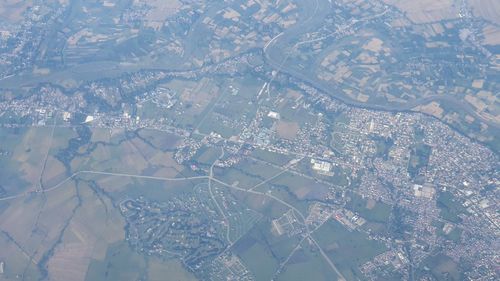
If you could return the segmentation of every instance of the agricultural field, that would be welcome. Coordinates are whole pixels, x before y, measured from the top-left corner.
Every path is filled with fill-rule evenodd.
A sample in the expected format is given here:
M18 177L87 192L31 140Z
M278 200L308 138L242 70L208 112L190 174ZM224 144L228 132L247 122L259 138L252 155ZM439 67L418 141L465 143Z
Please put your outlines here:
M335 263L342 274L349 280L355 280L361 277L362 275L358 268L364 263L386 250L385 246L379 242L370 240L366 235L358 232L351 232L347 230L338 222L329 222L322 226L315 235L317 238L319 243L325 244L325 250L328 255Z
M196 0L4 0L0 2L0 280L44 281L159 280L263 281L274 280L498 280L498 256L500 117L499 87L500 53L500 4L493 0L394 0L372 1L350 0L223 0L218 1Z

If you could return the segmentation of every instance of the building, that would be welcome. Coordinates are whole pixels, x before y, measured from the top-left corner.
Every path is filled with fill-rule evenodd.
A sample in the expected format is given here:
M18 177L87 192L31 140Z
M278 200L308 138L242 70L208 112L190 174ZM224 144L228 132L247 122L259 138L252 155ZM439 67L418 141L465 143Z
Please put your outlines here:
M312 169L323 175L327 175L331 176L332 175L331 171L332 167L332 164L328 162L314 159L311 159Z
M435 194L435 190L432 186L426 185L422 186L422 185L415 184L413 188L414 190L414 195L417 197L421 197L429 199L433 198Z
M276 112L272 111L271 110L268 114L268 118L269 117L273 119L279 120L280 118L280 114Z

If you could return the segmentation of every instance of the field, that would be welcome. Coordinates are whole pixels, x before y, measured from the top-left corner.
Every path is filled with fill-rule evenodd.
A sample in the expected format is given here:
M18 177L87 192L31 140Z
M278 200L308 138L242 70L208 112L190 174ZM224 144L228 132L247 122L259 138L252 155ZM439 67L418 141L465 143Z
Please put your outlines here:
M4 246L11 254L5 257L0 254L0 260L6 263L6 277L24 273L27 278L50 275L51 280L133 280L146 276L153 280L162 280L165 274L177 276L178 280L193 280L193 276L182 268L178 262L147 259L129 248L125 241L124 220L116 207L118 203L127 198L147 198L151 200L167 201L182 194L190 194L198 184L207 180L187 180L173 181L133 176L142 175L163 178L174 178L180 174L191 175L173 160L172 148L178 140L168 135L153 135L147 131L132 134L121 131L91 130L87 132L81 130L76 133L56 130L51 141L34 142L35 138L45 140L51 131L31 129L21 132L23 151L17 145L14 155L24 165L40 166L39 159L44 153L30 153L30 149L47 150L49 155L44 175L54 188L43 197L34 194L25 200L20 199L0 203L0 228ZM225 207L225 213L231 218L229 235L234 241L246 233L261 218L258 213L227 200L231 197L226 187L214 187L217 201ZM261 178L269 176L277 171L263 169L253 161L242 163L241 170L248 170L252 175L262 173ZM206 165L211 164L219 155L220 151L208 149L200 154L198 160ZM76 171L88 170L76 178L64 181L67 168ZM8 152L9 144L14 147L14 141L5 136L2 149ZM57 157L68 160L69 166L61 164ZM73 138L78 138L79 142L67 142ZM274 202L258 206L273 206ZM284 247L278 242L277 248ZM279 206L269 208L279 210Z
M413 22L418 24L435 22L448 19L453 19L458 17L458 11L452 0L426 0L422 1L400 0L384 0L388 4L393 5L404 11Z
M183 268L181 263L175 260L163 261L155 258L151 258L147 260L148 266L148 274L149 280L154 281L164 281L167 275L169 279L179 281L196 281L197 279L190 273Z
M290 172L287 172L282 174L269 182L274 185L283 189L290 193L289 197L290 195L298 199L295 200L312 200L318 198L322 198L329 191L329 187L312 179L297 175Z
M495 166L500 146L498 89L500 4L493 0L333 0L301 1L73 0L3 0L0 6L0 114L0 250L1 280L99 281L104 280L215 280L223 279L290 280L358 280L406 277L407 269L417 277L461 280L462 265L485 263L491 270L490 249L475 247L469 261L453 248L491 222L483 215L494 214L492 200L475 199L494 192ZM434 188L436 208L406 208L419 196L416 184ZM473 221L464 205L467 198L483 206ZM480 194L459 198L454 195L461 182Z
M281 120L277 122L277 132L280 137L285 139L294 140L297 135L298 130L300 129L298 124L295 122L288 122Z
M28 262L24 266L32 262L43 268L49 257L47 253L51 251L57 245L60 234L65 228L66 223L71 219L73 211L77 208L78 204L75 186L72 182L61 186L61 189L44 198L40 196L33 195L25 199L17 199L10 202L10 204L0 216L0 231L12 241L25 256L29 257ZM5 260L7 265L20 266L17 261L12 261L8 256Z
M420 170L421 169L426 167L428 163L432 148L428 145L424 144L418 144L413 147L411 151L410 156L408 167L408 171L411 177L413 178L417 176Z
M381 202L377 202L372 199L367 200L356 194L351 194L351 200L346 206L346 208L351 210L357 213L366 220L370 222L381 223L388 223L391 212L391 207Z
M108 244L112 244L124 239L124 222L117 210L113 208L112 202L101 194L97 193L87 184L80 185L79 199L82 201L80 206L69 223L61 238L60 245L54 249L54 253L48 264L48 269L51 274L51 278L55 280L84 280L91 260L104 260Z
M84 280L92 281L119 280L136 280L146 276L147 269L147 265L144 257L135 252L123 241L110 245L107 250L104 259L100 260L92 260L88 271Z
M283 272L278 276L276 280L298 281L307 280L329 281L338 280L335 272L328 265L315 247L307 241L302 242L300 249L296 251L289 261Z
M244 240L236 245L235 251L239 256L245 264L250 271L255 272L255 276L256 280L268 280L272 277L274 273L278 268L278 263L269 251L266 246L258 243L254 239L249 238Z
M282 166L289 162L289 161L293 159L289 156L282 154L267 151L259 149L257 149L252 152L251 156L261 160L267 162L277 165Z
M233 247L234 253L239 256L242 261L250 271L254 273L256 280L270 280L278 268L280 262L284 261L298 243L298 239L284 237L282 236L278 237L271 233L271 225L269 220L263 220L258 224L246 235L239 240Z
M350 232L338 222L330 220L321 227L313 236L314 236L330 258L347 280L357 280L364 277L359 270L359 266L360 266L385 250L385 246L379 242L370 240L362 233L354 231Z
M437 280L462 280L464 278L460 272L466 268L460 268L450 257L440 254L438 255L432 256L426 259L423 264L427 269L422 270L432 276Z
M440 216L444 219L454 223L459 223L463 220L458 215L467 213L467 211L463 205L459 202L454 197L450 192L442 192L438 194L437 202L437 206L441 209Z
M160 29L167 17L175 14L182 6L181 2L177 0L164 1L158 0L154 0L156 1L152 1L144 2L151 6L151 8L147 14L146 17L147 24L148 26L156 29ZM136 1L139 2L141 1Z
M129 177L124 174L174 178L185 169L175 162L171 150L178 140L167 134L151 134L148 130L136 135L119 131L56 128L53 132L51 127L35 128L27 129L0 129L2 155L0 161L5 167L2 171L2 196L19 196L19 198L0 202L0 246L8 251L0 251L0 260L6 264L4 277L11 278L17 275L24 275L25 280L36 280L50 274L51 280L122 280L126 278L148 273L144 258L130 251L125 241L124 220L116 207L118 202L131 196L165 200L180 193L191 192L197 181L185 181L167 182L153 179ZM33 192L28 196L22 196L22 192L39 184L40 179L48 191L44 196ZM69 170L76 171L97 171L98 175L86 172L77 177L68 178ZM159 275L158 263L152 264L150 270L152 275ZM116 176L99 174L103 171L116 172ZM127 273L118 268L122 265L131 270ZM180 264L170 263L170 271ZM186 272L183 280L191 280ZM143 273L129 265L140 267Z
M472 0L469 2L473 9L474 14L483 18L496 24L500 24L500 4L498 1L492 0Z
M0 131L0 150L7 154L0 157L0 162L4 168L0 170L0 176L2 180L1 186L5 189L6 195L18 194L28 189L32 190L42 182L46 187L54 184L65 178L65 170L63 165L58 161L54 157L60 145L68 140L71 135L71 131L64 129L55 131L52 137L52 128L46 128L14 129L3 128Z
M29 280L38 280L41 276L37 269L37 265L33 262L30 262L30 258L28 254L15 244L11 236L2 231L0 234L0 246L2 250L0 253L0 260L4 261L5 263L4 275L2 280L14 280L18 275L23 274Z
M23 19L23 13L29 8L33 5L32 0L6 0L1 2L0 9L0 20L6 20L11 23L16 23Z

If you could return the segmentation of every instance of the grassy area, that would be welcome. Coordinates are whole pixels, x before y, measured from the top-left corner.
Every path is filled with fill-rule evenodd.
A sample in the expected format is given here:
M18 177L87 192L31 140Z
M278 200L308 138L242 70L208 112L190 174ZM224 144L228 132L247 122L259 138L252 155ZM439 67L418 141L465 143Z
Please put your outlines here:
M440 216L444 219L454 223L459 223L463 220L458 215L467 213L466 209L460 202L456 200L451 192L439 192L437 200L437 207L441 209Z
M262 179L250 174L249 174L242 170L233 167L229 168L214 168L214 174L216 178L229 184L233 184L237 183L237 186L243 188L247 189L252 187L262 181Z
M289 161L293 158L286 155L267 151L259 149L257 149L252 152L251 156L273 164L282 166L289 162Z
M451 258L447 256L442 254L438 254L438 255L427 258L424 262L420 274L431 275L434 280L463 280L463 276L461 274L461 270L455 262Z
M211 166L219 157L221 154L221 149L219 148L213 148L201 147L203 148L199 149L195 156L193 157L193 161L194 161L200 164L205 165Z
M388 205L378 201L374 201L373 199L365 199L358 195L354 193L350 194L351 200L347 203L346 208L351 210L357 213L368 221L378 223L385 223L389 222L389 218L391 213L391 207Z
M282 272L276 280L291 281L313 280L322 281L322 280L329 281L338 280L336 275L323 258L315 247L304 241L302 244L300 249L296 251L287 264Z
M347 280L352 280L365 279L359 269L360 266L386 250L386 248L382 243L370 240L368 238L365 234L354 231L350 232L346 228L336 221L330 220L321 227L314 235L320 245Z
M147 179L140 179L125 177L119 177L109 176L105 177L97 176L99 186L109 194L114 200L118 202L127 198L136 198L142 196L150 200L159 201L167 201L173 197L185 193L193 192L192 191L196 184L205 183L206 180L167 181ZM90 178L96 178L95 176Z
M52 128L38 128L20 129L0 128L0 150L4 155L0 155L0 165L3 167L0 170L0 185L2 189L0 196L4 196L22 193L28 188L39 184L40 179L40 175L42 171L45 157L57 141L52 142L51 134Z
M433 224L437 229L436 233L441 236L448 240L450 240L454 242L460 242L461 235L462 233L462 229L455 227L452 231L447 234L444 233L443 230L445 223L438 221L434 221Z
M265 196L259 195L251 194L244 192L232 190L232 194L240 201L242 202L251 209L270 219L274 219L279 217L288 210L288 208L275 200Z
M235 241L246 234L257 222L262 216L257 212L251 209L233 196L228 188L217 183L213 183L212 186L214 196L229 221L230 228L229 229L229 236L231 241ZM211 197L207 194L200 193L199 197ZM213 204L213 200L205 203L206 204ZM215 211L217 206L212 206Z
M193 276L193 274L187 271L178 260L170 260L164 261L153 257L148 260L148 280L153 281L164 281L167 275L169 280L182 281L194 281L198 280Z
M171 150L175 149L176 144L180 141L180 137L170 133L156 130L142 129L138 132L139 136L152 145L157 148L163 150Z
M273 185L275 185L287 190L291 195L301 200L306 199L322 199L329 191L329 187L326 185L305 177L287 172L286 172L269 182Z
M51 249L53 244L56 243L65 223L71 218L72 211L77 204L77 199L75 196L75 187L72 182L68 182L59 189L50 193L45 197L35 195L10 201L10 206L0 215L0 230L10 235L23 249L28 255L33 255L34 259L41 259L45 252Z
M256 280L270 280L276 270L278 269L279 265L278 261L275 259L267 246L258 242L256 239L250 236L246 236L237 243L234 248L236 254L240 257L242 261L251 272L254 273Z
M238 128L233 128L223 125L217 118L213 113L209 113L202 123L199 128L198 128L201 133L205 134L209 134L213 132L220 134L221 136L225 138L229 138L232 136L238 135L240 133L240 129Z
M375 141L376 147L375 157L380 157L386 160L388 159L389 151L395 142L390 138L384 138L380 136L375 136L371 138Z
M0 252L0 261L4 261L4 274L0 276L2 280L14 280L18 277L15 276L22 275L27 280L38 280L41 276L35 264L31 263L29 257L18 247L15 244L10 237L3 233L0 233L0 248L2 249Z
M425 144L420 143L411 148L410 154L410 158L408 167L408 171L410 175L412 178L416 177L420 169L426 167L428 163L430 155L431 155L431 148L430 146Z
M236 243L233 249L235 253L241 258L243 262L252 273L254 273L256 280L270 280L278 268L280 263L284 261L300 241L300 236L289 237L286 235L277 236L271 232L271 220L261 220L259 224L258 224Z

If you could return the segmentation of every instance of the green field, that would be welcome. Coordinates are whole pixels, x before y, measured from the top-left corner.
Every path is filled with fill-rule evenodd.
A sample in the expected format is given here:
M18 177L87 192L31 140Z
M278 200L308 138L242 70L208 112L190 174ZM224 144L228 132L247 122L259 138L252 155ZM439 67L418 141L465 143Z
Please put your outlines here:
M438 194L437 203L438 208L441 210L440 215L443 219L447 220L454 223L459 223L463 220L458 216L461 214L466 214L467 212L466 208L459 202L454 197L452 193L448 192L442 192Z
M422 268L419 274L428 275L432 276L435 280L451 280L453 281L464 280L464 277L461 273L462 270L465 270L465 268L460 268L458 264L454 262L451 258L442 254L437 254L439 255L432 256L426 259L422 264Z
M363 198L355 193L350 193L351 200L346 206L346 208L352 211L357 213L366 220L370 222L381 223L388 223L391 213L391 207L388 205L378 201L376 203L372 198L370 204L368 204L368 200Z
M301 244L301 248L295 252L276 280L291 281L301 281L305 280L330 281L338 280L335 272L330 267L321 255L317 249L306 240Z
M289 162L289 161L293 159L293 158L287 155L272 152L259 149L257 149L252 152L251 156L255 157L256 158L273 164L282 166Z
M350 232L346 228L336 221L331 220L326 223L313 235L317 240L320 245L347 280L356 280L365 278L359 270L359 267L365 263L386 250L386 248L382 243L370 240L368 238L365 234L355 231Z
M294 237L290 238L285 235L277 236L271 232L271 224L270 220L261 220L258 224L236 243L233 247L233 252L240 257L242 261L255 276L257 280L270 280L278 268L280 263L283 262L299 242L299 237Z

